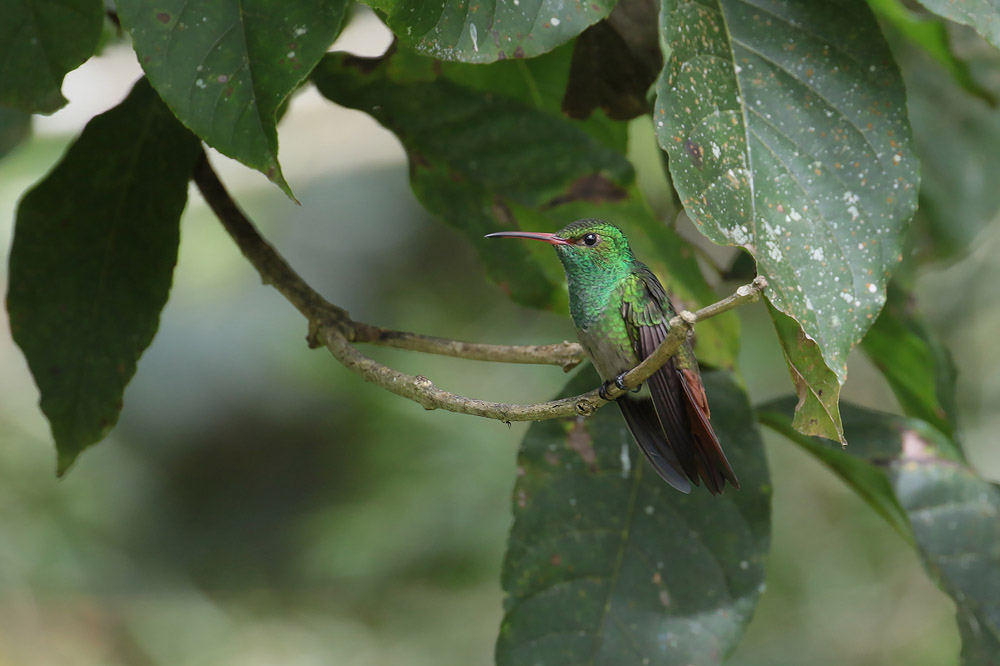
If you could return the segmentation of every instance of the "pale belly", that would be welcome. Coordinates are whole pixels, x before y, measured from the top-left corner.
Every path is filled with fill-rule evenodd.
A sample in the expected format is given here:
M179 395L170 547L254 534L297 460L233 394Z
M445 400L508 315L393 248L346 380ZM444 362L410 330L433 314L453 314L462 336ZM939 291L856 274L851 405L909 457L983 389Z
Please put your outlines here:
M620 329L616 331L617 326L611 326L611 333L603 329L600 334L590 331L578 330L578 338L602 379L611 380L638 364L639 360L629 342L622 323Z

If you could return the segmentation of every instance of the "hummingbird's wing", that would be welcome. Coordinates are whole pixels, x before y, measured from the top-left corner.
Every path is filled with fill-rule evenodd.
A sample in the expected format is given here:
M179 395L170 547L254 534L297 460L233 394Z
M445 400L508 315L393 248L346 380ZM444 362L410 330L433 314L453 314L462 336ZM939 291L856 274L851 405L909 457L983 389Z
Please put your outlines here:
M647 380L654 408L661 425L661 437L665 436L667 445L657 448L670 448L682 471L696 484L702 479L711 493L718 494L722 492L727 479L738 489L739 483L715 435L709 420L709 406L689 342L679 355L669 361ZM673 313L664 289L653 273L644 266L633 274L632 283L624 289L622 313L637 355L641 360L651 355L667 336L669 319Z

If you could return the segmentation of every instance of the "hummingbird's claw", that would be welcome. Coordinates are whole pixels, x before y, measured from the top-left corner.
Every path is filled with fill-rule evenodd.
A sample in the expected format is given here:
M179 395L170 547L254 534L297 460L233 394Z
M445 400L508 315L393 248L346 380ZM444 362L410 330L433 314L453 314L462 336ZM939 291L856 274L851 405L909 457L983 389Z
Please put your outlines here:
M618 399L609 397L608 390L612 384L623 392L628 390L624 383L624 378L628 371L620 373L614 380L605 381L599 389L599 395L603 400L612 401ZM636 391L640 390L641 386L632 390Z
M611 385L611 381L605 381L599 389L599 397L604 400L609 402L615 400L608 396L607 392Z

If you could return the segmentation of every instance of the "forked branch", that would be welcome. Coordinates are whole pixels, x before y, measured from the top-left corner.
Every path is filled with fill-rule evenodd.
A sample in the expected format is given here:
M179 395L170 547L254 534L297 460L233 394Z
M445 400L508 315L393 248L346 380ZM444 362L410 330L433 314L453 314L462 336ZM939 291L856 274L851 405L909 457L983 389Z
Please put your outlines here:
M473 399L438 389L425 377L401 373L364 355L353 346L353 342L367 342L411 350L478 360L517 363L552 364L569 371L583 360L584 352L578 343L565 342L549 345L512 346L472 343L385 329L352 320L347 311L327 301L307 284L260 235L227 192L203 153L195 170L194 181L212 210L266 284L274 286L309 322L311 346L324 345L340 363L365 380L418 403L427 409L440 409L507 421L524 421L590 414L608 402L599 396L599 389L574 397L534 404L510 404ZM696 322L712 317L744 304L758 300L767 282L759 276L753 283L740 287L735 294L693 313L685 311L670 320L670 333L654 353L624 376L626 391L639 385L676 353ZM606 393L612 399L625 392L611 385Z

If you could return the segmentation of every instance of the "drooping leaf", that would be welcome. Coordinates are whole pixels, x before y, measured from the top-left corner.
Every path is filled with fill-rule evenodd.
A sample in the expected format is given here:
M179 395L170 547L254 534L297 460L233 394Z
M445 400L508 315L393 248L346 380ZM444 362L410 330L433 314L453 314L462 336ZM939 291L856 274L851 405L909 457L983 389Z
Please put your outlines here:
M657 3L653 0L621 0L606 19L588 28L574 42L573 60L562 108L572 118L587 118L596 108L602 108L612 119L625 120L649 113L648 91L662 67L662 59L657 28Z
M901 40L894 39L891 44L907 85L909 114L914 132L914 140L922 165L924 176L920 194L919 223L931 237L923 250L933 259L955 259L968 252L977 236L1000 212L1000 189L994 185L1000 178L1000 152L994 148L1000 144L1000 110L969 94L924 53ZM954 35L955 47L975 72L980 69L992 72L1000 71L1000 53L964 30ZM995 95L1000 94L1000 85L995 81L983 80L988 90Z
M61 94L62 81L65 74L81 65L94 53L100 37L104 11L102 0L4 0L0 5L0 105L12 107L26 112L52 113L64 105L67 101Z
M915 305L899 284L890 283L887 302L881 314L862 342L862 348L885 377L906 414L916 417L932 425L947 436L955 437L955 368L949 353L935 339Z
M623 186L633 175L625 156L595 140L569 122L514 99L467 87L439 77L429 81L392 80L390 67L393 60L369 61L332 54L321 63L312 77L322 93L339 104L366 111L398 136L409 154L413 187L419 199L429 210L468 235L481 254L491 277L507 287L518 302L543 307L564 300L560 269L549 261L539 262L535 257L548 257L552 251L540 244L487 241L482 236L492 231L518 227L524 215L571 200L584 199L595 202L623 197Z
M30 114L17 110L0 107L0 158L4 157L27 137L31 130L31 118Z
M346 10L346 0L298 0L278 3L271 0L165 0L154 5L140 0L117 0L119 18L130 34L140 62L153 86L178 118L209 145L265 175L292 196L278 163L277 112L287 97L303 82L338 34Z
M769 303L768 310L778 336L798 396L793 425L800 433L822 437L846 444L839 407L841 385L836 376L827 366L815 342L807 337L797 322L779 311Z
M918 179L917 161L912 151L902 81L871 12L861 0L834 2L794 0L762 6L737 0L721 0L685 3L663 0L660 27L670 53L657 87L655 121L659 143L670 154L670 171L685 208L701 232L716 243L741 246L750 251L770 285L765 295L776 308L798 321L840 383L845 379L847 353L863 336L882 306L887 279L900 259L900 237L915 208Z
M895 30L911 44L920 48L948 72L954 81L971 94L978 97L991 106L997 106L997 96L978 82L973 75L967 62L955 53L950 42L947 26L943 20L931 15L920 15L905 7L900 0L868 0L869 4L878 16L890 23Z
M957 606L957 622L962 638L962 663L968 666L994 666L1000 650L1000 487L981 478L962 463L960 453L950 439L922 420L877 412L846 404L842 406L845 430L851 445L843 448L826 440L808 438L795 431L789 420L795 401L782 398L759 408L760 421L784 434L826 463L915 545L926 570Z
M996 47L1000 48L1000 8L994 0L963 0L959 3L952 0L918 0L919 3L929 10L945 18L971 27L983 37Z
M654 665L720 664L744 631L761 592L770 530L770 484L760 438L746 397L725 372L707 372L704 378L717 432L743 487L713 498L702 487L685 496L666 485L644 461L617 410L609 406L587 420L543 421L532 426L521 446L513 504L514 520L503 565L502 583L508 598L496 652L498 666L545 663L549 666L640 664ZM599 380L589 367L572 379L563 395L571 395L592 388Z
M7 303L13 337L24 353L41 395L41 407L50 423L58 451L58 470L64 472L83 449L101 439L118 420L124 388L134 373L137 359L152 339L169 292L179 237L179 218L186 202L188 181L200 148L197 139L181 126L143 78L122 104L92 120L53 171L24 197L18 209L11 255Z
M615 4L614 0L592 0L588 2L567 3L560 0L512 0L508 2L469 3L464 0L443 0L439 3L428 3L421 0L365 0L366 4L377 10L402 43L420 53L437 59L481 63L488 63L503 59L532 57L546 52L570 40L589 26L605 17Z

